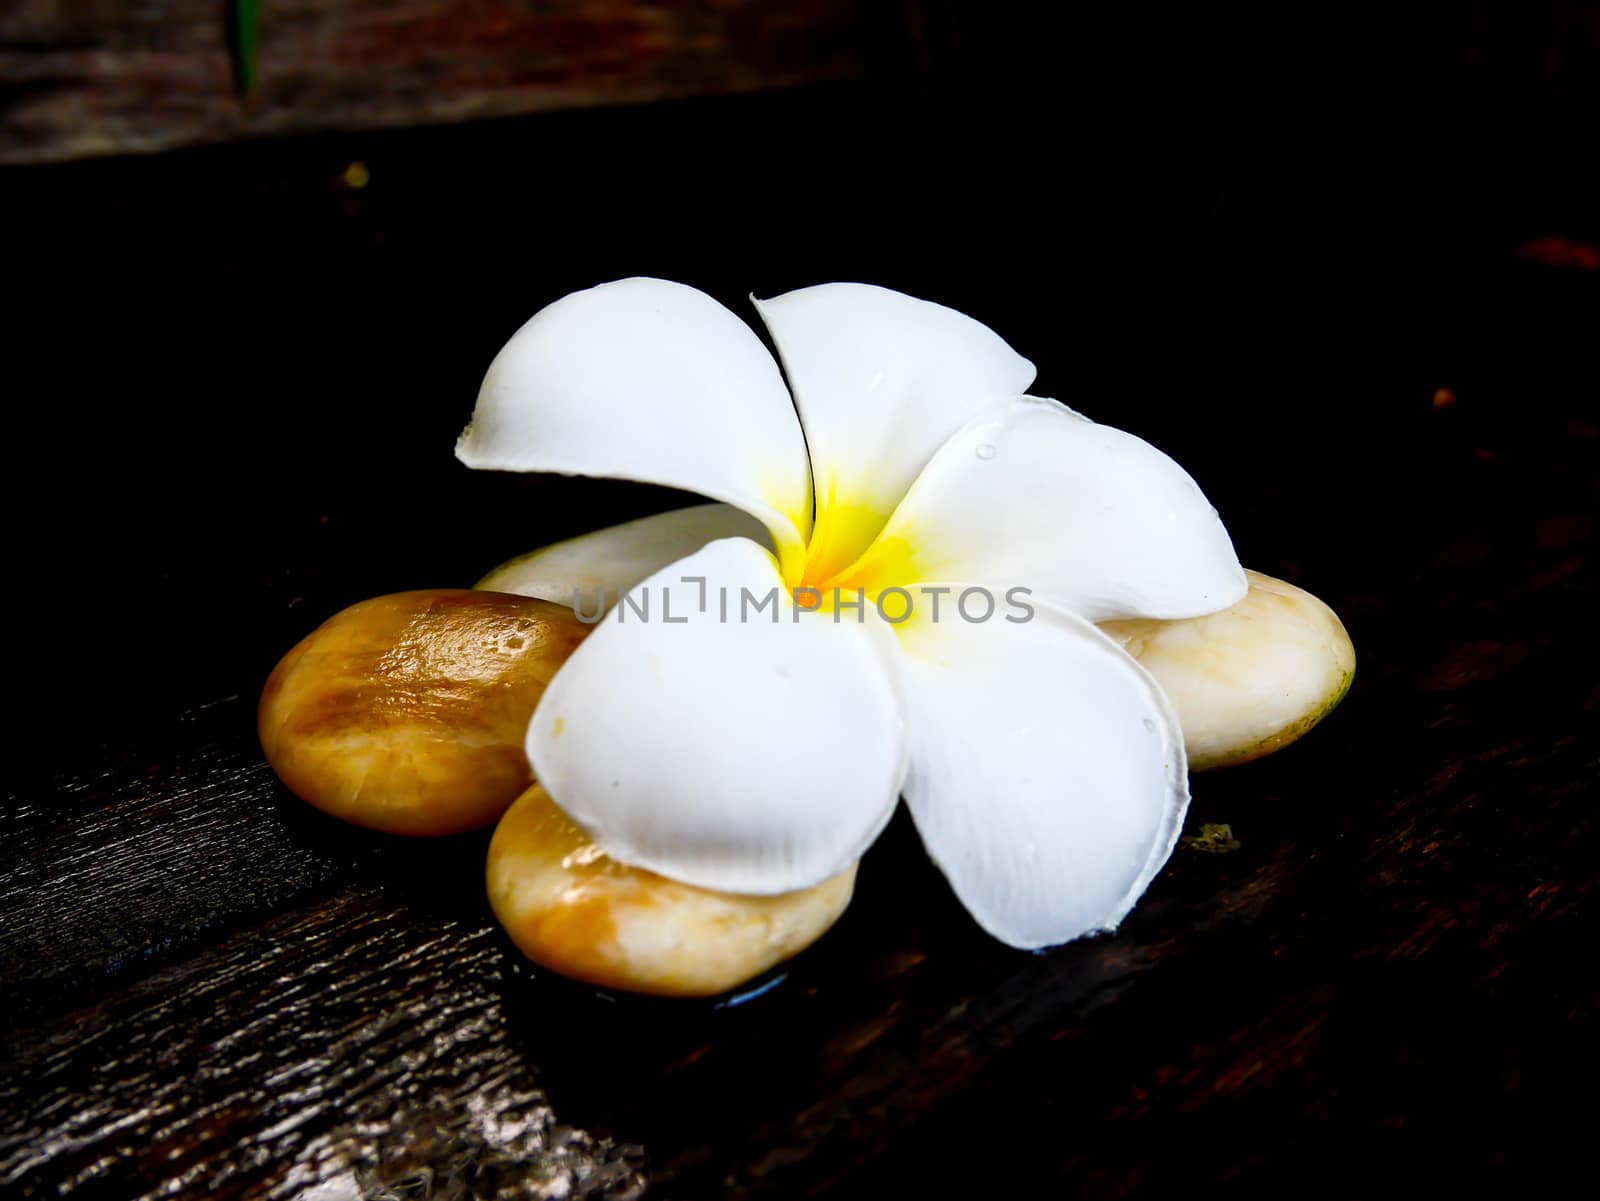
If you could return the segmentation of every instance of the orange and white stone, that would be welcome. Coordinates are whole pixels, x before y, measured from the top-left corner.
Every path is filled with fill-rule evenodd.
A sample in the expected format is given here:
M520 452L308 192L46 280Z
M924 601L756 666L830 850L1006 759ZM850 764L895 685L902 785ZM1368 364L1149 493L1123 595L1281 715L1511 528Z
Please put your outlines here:
M613 861L536 785L522 795L500 821L490 845L487 868L488 893L493 910L513 941L531 960L551 970L603 988L668 996L713 996L738 987L809 946L832 926L851 901L856 867L811 888L769 896L722 893L687 885Z

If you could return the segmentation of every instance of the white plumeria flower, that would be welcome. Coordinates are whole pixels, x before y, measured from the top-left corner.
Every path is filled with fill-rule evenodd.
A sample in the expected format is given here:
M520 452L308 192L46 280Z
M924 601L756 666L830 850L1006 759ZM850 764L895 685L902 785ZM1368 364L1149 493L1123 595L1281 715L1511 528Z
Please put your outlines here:
M533 716L526 745L536 778L613 859L711 890L769 894L812 886L846 869L876 839L903 794L928 851L977 922L1006 944L1033 948L1116 927L1172 852L1189 799L1183 740L1170 705L1152 677L1092 623L1124 617L1185 618L1221 610L1245 596L1246 579L1217 513L1179 465L1142 440L1025 393L1035 369L983 324L947 308L872 286L827 283L757 303L793 391L752 329L709 296L677 283L633 278L566 296L518 330L492 364L456 455L470 467L625 478L692 490L720 502L602 530L512 562L483 584L571 604L598 589L627 593L557 673ZM1001 596L1026 588L1033 619L964 620L953 602L969 586ZM916 598L906 621L883 621L874 604L896 587ZM716 598L763 597L777 589L780 608L745 615ZM795 590L868 600L858 611ZM906 606L897 595L883 610L896 619ZM923 597L944 596L937 620Z

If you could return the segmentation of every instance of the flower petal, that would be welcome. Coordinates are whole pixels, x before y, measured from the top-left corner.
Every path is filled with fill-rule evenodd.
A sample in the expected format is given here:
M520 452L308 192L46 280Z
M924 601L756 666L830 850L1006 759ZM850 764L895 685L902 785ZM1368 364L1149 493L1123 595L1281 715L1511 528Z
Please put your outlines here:
M477 582L477 589L519 594L567 605L591 619L615 604L623 593L663 568L717 540L740 536L770 546L768 534L753 516L728 504L714 503L665 512L606 528L543 547L501 565Z
M1217 611L1237 602L1248 590L1244 574L1221 520L1191 477L1165 454L1131 434L1087 420L1051 400L1024 397L1004 403L968 424L939 449L869 551L837 579L840 584L874 591L884 586L959 580L1005 592L1018 586L1092 621L1128 617L1190 617Z
M755 304L774 339L792 387L810 449L816 496L816 530L810 550L809 578L821 579L854 560L869 544L917 475L942 443L965 422L1001 398L1023 393L1034 378L1034 367L983 324L951 309L873 285L830 283L798 290Z
M1087 621L1041 605L1029 622L916 619L901 627L904 683L914 742L904 794L928 851L980 926L1011 946L1030 948L1060 943L1094 931L1114 929L1165 863L1177 838L1188 801L1183 741L1172 709L1149 675Z
M769 553L747 539L717 541L642 582L591 634L551 681L532 719L526 745L536 776L553 798L614 859L690 884L730 892L771 894L809 887L845 870L875 838L893 811L904 770L906 746L894 637L878 622L835 621L833 613L796 608Z
M457 443L456 456L472 468L553 472L637 480L685 489L737 506L762 520L785 556L797 556L809 531L812 503L806 448L796 414L777 366L751 328L712 298L681 284L637 277L574 293L546 307L519 329L488 367L472 420Z

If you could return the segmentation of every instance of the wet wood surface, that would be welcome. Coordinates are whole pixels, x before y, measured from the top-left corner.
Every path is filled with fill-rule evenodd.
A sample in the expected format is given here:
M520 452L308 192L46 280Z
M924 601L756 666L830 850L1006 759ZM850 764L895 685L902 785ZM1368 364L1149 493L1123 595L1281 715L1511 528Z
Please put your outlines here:
M983 236L928 263L927 246L973 214L969 192L917 224L918 175L864 217L827 208L830 181L791 180L784 145L824 124L845 148L840 172L878 162L899 114L870 124L849 104L537 126L548 168L572 167L598 132L620 157L526 217L529 189L460 187L471 166L530 132L495 130L11 176L28 229L69 222L77 237L20 259L36 322L18 348L42 395L90 397L71 413L71 465L9 480L23 578L49 582L10 597L17 714L0 827L0 1192L24 1198L1031 1196L1371 1196L1524 1191L1571 1168L1586 1144L1597 1002L1589 956L1595 936L1600 386L1592 355L1596 276L1516 258L1516 241L1416 245L1349 246L1348 274L1291 277L1272 237L1242 238L1260 214L1228 215L1210 250L1231 274L1171 275L1127 241L1099 268L1043 214L1010 235L993 210ZM733 1007L606 998L530 971L494 925L482 889L487 834L413 843L343 827L294 800L270 776L253 738L254 697L273 660L328 614L368 594L453 585L532 545L681 499L614 485L474 476L448 456L487 356L530 310L577 283L634 268L692 279L724 297L861 274L980 312L1041 364L1040 391L1157 439L1204 482L1250 565L1307 586L1340 611L1358 647L1357 683L1342 707L1306 741L1264 762L1196 777L1188 834L1187 840L1119 933L1033 956L1004 950L973 929L900 818L863 864L859 897L840 925L766 993ZM788 235L757 263L710 183L637 222L615 184L695 136L713 142L750 124L773 144L738 169ZM1069 321L1047 263L1073 263L1082 288L1128 301L1167 279L1159 305ZM357 152L373 181L358 195L339 181ZM688 149L677 168L733 183ZM261 234L243 249L227 236L239 219ZM177 286L150 304L145 284L166 274Z

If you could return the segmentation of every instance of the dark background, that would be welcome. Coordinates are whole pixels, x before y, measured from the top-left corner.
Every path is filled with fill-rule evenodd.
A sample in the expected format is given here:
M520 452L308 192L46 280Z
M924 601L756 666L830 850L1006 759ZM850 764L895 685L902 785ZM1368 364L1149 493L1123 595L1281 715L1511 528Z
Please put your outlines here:
M808 978L727 1020L634 1006L620 1040L607 1009L549 985L508 1005L546 1007L595 1055L586 1067L538 1034L512 1041L564 1120L644 1146L665 1195L812 1191L842 1180L867 1196L932 1180L1000 1195L1041 1186L1100 1196L1203 1187L1370 1197L1422 1182L1475 1190L1556 1171L1573 1157L1593 1053L1594 506L1600 445L1600 12L1592 3L1074 12L916 4L863 19L861 78L739 95L425 128L306 136L2 170L12 699L3 972L14 1018L11 1148L56 1144L48 1106L138 1110L137 1087L39 1057L81 1025L141 1021L129 996L315 904L398 904L385 929L434 919L414 890L423 862L464 898L448 919L482 927L477 843L424 862L298 815L255 769L248 713L265 672L296 639L339 607L388 590L465 585L512 553L679 501L648 487L469 474L450 454L488 360L522 320L569 289L646 273L696 284L753 318L742 297L838 278L882 283L972 312L1039 365L1037 391L1147 437L1188 466L1223 513L1245 562L1324 595L1346 619L1361 658L1356 691L1325 728L1277 761L1195 780L1196 820L1231 820L1242 847L1226 857L1183 852L1120 936L1033 959L999 951L969 930L902 829L866 863L862 899ZM168 1170L104 1135L0 1179L134 1197ZM82 864L99 856L133 881L110 908ZM194 1160L213 1172L253 1119L241 1112ZM276 1149L226 1187L278 1190ZM252 1103L266 1127L294 1106L270 1090ZM178 794L236 815L219 834ZM410 978L386 984L397 1012L419 1003ZM188 1080L198 1060L178 1056L154 1070ZM211 788L220 761L243 782ZM78 1180L99 1154L117 1166Z

